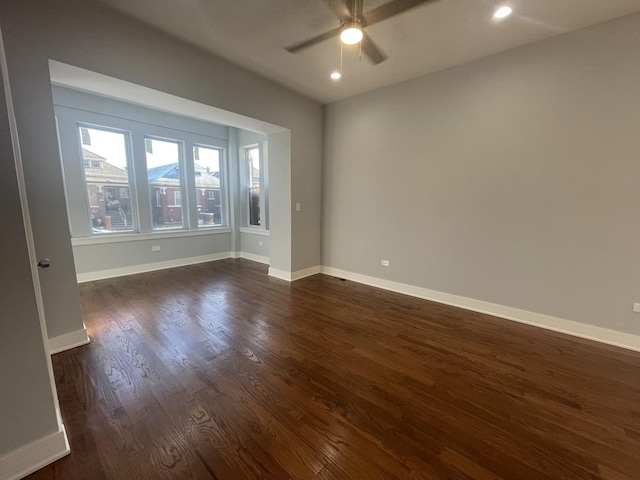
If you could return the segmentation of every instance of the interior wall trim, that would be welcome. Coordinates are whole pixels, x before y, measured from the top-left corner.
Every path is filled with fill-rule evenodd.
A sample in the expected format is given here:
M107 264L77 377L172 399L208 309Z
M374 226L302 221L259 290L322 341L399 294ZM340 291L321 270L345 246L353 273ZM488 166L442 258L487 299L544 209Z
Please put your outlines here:
M313 267L312 267L296 271L291 274L292 280L293 281L294 281L310 276L321 273L321 267L319 266L315 266Z
M124 267L77 274L77 279L78 283L82 283L111 278L171 268L209 262L229 258L234 258L235 255L231 252L222 252L200 256L189 257L172 260L128 266Z
M640 336L537 313L496 304L410 285L351 272L331 267L321 266L321 273L398 293L404 294L432 301L498 317L537 327L635 351L640 351Z
M286 281L292 282L312 275L320 273L322 267L318 266L308 268L304 269L293 272L288 272L271 268L269 268L269 275Z
M252 227L239 227L239 229L240 233L247 234L263 236L268 236L269 238L270 234L269 230L264 230Z
M72 237L71 240L72 246L77 246L96 245L110 243L120 243L166 239L172 239L199 236L227 234L231 233L231 228L225 227L210 228L197 230L183 230L171 232L143 233L119 234L110 236Z
M270 258L266 256L259 255L247 252L240 252L239 257L254 261L260 263L269 265L270 263Z
M0 474L3 480L16 480L24 477L49 464L65 456L70 453L70 449L66 432L62 424L59 430L49 435L43 437L9 453L0 458Z
M83 328L78 330L54 337L48 339L49 353L51 355L90 343L90 340L87 333L86 328Z
M291 272L289 272L282 270L277 269L270 267L268 271L268 275L276 278L290 282L292 281L292 276Z

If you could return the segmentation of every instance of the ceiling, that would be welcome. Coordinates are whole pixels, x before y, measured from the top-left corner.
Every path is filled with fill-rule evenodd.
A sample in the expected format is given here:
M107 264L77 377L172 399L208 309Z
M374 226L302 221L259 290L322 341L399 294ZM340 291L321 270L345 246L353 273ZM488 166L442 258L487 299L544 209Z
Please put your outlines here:
M339 39L334 38L296 54L285 51L285 47L339 26L339 22L322 0L97 0L177 37L284 85L322 103L329 103L361 93L446 68L590 25L640 11L640 0L442 0L416 8L367 28L371 37L390 58L375 67L364 58L359 62L358 47L344 50L343 78L335 82L328 75L339 67L340 59ZM491 16L497 7L505 4L513 6L513 15L501 21L494 20ZM364 11L385 3L389 0L364 0Z

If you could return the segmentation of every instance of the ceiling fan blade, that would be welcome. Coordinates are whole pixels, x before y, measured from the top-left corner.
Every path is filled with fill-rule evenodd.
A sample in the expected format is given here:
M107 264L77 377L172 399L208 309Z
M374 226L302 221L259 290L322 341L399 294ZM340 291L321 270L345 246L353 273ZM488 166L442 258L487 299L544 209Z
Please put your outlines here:
M350 5L352 5L352 0L324 0L324 2L341 22L353 18L353 13L351 10Z
M394 1L387 3L363 13L364 26L369 26L424 4L433 3L439 0L394 0Z
M365 54L371 61L375 65L376 65L384 61L387 57L381 50L373 41L370 36L365 33L362 40L362 50Z
M331 38L339 35L341 31L341 27L337 27L324 33L311 38L293 45L284 48L291 53L296 53L300 51L315 45L321 42Z

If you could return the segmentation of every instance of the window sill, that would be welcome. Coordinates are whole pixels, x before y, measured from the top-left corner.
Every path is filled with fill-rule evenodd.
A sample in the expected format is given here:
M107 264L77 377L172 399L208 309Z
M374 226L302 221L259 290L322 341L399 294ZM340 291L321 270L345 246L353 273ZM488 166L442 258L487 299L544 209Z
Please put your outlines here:
M270 234L269 230L260 229L259 227L239 227L239 231L242 233L252 234L264 236L270 236Z
M142 234L117 234L109 236L76 237L71 239L72 246L93 245L100 244L150 240L169 238L175 238L195 236L222 234L230 233L231 229L227 227L214 227L210 228L203 228L200 230L185 230L170 232L144 233Z

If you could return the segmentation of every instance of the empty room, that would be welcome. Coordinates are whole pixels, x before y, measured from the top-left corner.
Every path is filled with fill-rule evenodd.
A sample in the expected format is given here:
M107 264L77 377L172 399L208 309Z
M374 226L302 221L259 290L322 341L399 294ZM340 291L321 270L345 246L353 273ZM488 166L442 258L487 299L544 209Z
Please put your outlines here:
M640 1L631 0L193 0L189 2L105 0L0 0L0 194L2 199L0 361L0 480L222 479L578 479L627 480L640 478L640 114Z

